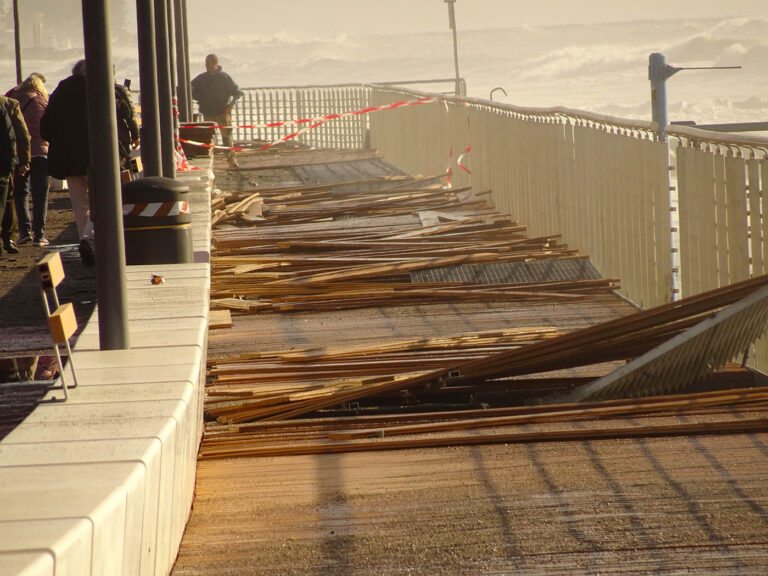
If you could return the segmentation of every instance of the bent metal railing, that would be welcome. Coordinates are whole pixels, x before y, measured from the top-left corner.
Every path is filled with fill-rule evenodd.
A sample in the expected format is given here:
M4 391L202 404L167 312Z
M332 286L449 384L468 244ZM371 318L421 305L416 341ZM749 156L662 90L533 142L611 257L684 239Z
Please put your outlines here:
M678 200L678 218L680 287L683 296L689 296L768 273L768 138L738 134L726 134L679 126L669 126L667 132L675 146ZM768 339L764 338L755 347L750 364L768 373Z
M532 236L561 233L565 242L587 254L604 276L621 278L622 294L645 308L672 300L672 277L667 146L654 137L654 125L648 122L612 118L564 108L523 108L468 98L442 98L436 104L382 112L371 116L370 143L388 160L410 172L436 175L451 170L455 186L471 185L476 192L490 190L493 204L528 226ZM373 88L371 95L371 106L423 95L412 91ZM464 152L460 167L456 160Z

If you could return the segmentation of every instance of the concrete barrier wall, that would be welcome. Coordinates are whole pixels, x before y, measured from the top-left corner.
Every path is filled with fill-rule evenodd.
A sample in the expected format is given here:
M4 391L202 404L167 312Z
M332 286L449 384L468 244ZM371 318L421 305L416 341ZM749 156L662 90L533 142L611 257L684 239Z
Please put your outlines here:
M204 383L209 299L210 173L204 170L179 175L179 179L190 185L195 264L131 266L127 269L128 309L131 350L99 351L97 314L93 315L74 345L72 357L79 382L66 403L42 404L0 444L0 575L132 575L168 574L174 562L190 510L194 488L197 451L202 432L202 404ZM166 283L155 286L150 282L151 274L162 274ZM52 391L47 398L63 396L61 391ZM72 376L67 368L64 378L72 384Z

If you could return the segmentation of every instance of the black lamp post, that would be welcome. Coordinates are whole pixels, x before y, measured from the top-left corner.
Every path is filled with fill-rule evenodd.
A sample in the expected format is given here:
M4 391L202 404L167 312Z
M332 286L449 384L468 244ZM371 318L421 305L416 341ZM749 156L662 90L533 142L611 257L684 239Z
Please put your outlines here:
M17 85L21 83L22 79L21 52L19 22L18 0L13 0L14 35L15 39L15 52L16 74Z
M95 239L100 350L130 349L128 326L120 172L117 143L117 128L113 69L109 32L109 10L105 0L82 0L85 57L87 62L87 87L90 160L89 177L89 187L98 229Z

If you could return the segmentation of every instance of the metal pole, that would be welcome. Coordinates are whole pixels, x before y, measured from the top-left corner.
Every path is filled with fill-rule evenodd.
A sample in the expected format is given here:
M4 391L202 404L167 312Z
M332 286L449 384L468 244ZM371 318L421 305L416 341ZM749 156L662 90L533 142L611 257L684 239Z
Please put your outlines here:
M141 131L141 155L145 176L162 176L162 159L160 145L160 127L159 114L155 41L154 24L154 9L153 0L136 0L139 58L140 88L142 122Z
M177 93L179 116L179 120L183 122L188 122L190 118L189 111L189 103L187 99L187 85L189 81L186 70L185 52L186 48L186 40L183 19L184 14L181 0L174 0L175 33L176 37L176 59L177 81Z
M668 65L665 60L665 56L660 53L652 53L649 57L649 71L648 73L651 86L652 120L657 122L658 126L657 130L659 134L663 134L668 123L666 89L666 80L673 75L682 70L709 70L740 69L742 66L713 66L679 67Z
M162 161L162 176L169 178L175 178L175 161L173 135L172 97L168 34L168 24L166 0L155 0L155 27L158 73L158 92L160 127L160 145Z
M177 111L178 104L177 97L177 80L176 53L177 55L176 40L174 0L166 0L167 10L168 41L169 43L169 66L171 82L171 89L173 109ZM177 121L177 115L175 112L173 120Z
M15 53L16 75L16 79L17 85L21 83L23 78L22 73L21 51L19 19L18 0L13 0L14 37L15 39Z
M657 133L663 134L668 123L667 108L666 85L666 81L676 70L670 72L670 67L666 64L665 57L662 53L652 53L649 57L649 77L651 88L652 120L658 124Z
M449 26L452 31L453 35L454 64L455 66L455 94L458 96L463 96L464 92L460 76L459 69L457 34L455 16L454 5L456 0L444 0L448 4L449 14Z
M174 170L176 166L176 152L179 146L179 120L178 101L177 82L176 41L174 0L166 0L169 50L169 59L170 81L172 105L172 117L174 157Z
M89 188L96 218L95 245L100 349L105 350L130 349L127 315L127 305L120 172L118 153L115 94L109 30L109 12L105 0L82 0L84 40L87 71L88 124L90 146Z
M191 121L192 117L193 103L191 89L190 61L189 58L189 34L188 27L187 4L187 0L181 0L181 3L183 15L182 19L184 42L184 64L183 64L187 81L185 85L186 95L186 99L188 104L187 117L187 121Z

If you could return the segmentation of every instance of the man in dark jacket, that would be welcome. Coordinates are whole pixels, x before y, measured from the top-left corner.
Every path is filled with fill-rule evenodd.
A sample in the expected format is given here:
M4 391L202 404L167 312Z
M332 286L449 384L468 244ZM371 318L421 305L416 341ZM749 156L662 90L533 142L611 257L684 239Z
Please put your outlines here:
M88 183L88 170L90 161L89 150L88 115L86 73L86 64L84 59L76 63L72 70L72 76L62 80L50 96L48 106L41 121L41 136L49 142L48 161L49 174L57 178L66 179L80 239L79 249L82 261L89 266L95 264L94 237L94 225L91 219ZM131 112L116 96L117 125L129 121L125 116Z
M41 120L40 129L41 136L49 142L48 161L48 173L55 178L66 179L80 240L79 248L82 261L89 266L95 264L95 254L93 242L94 234L93 223L90 218L90 205L88 185L89 145L86 72L85 60L80 60L73 66L72 75L62 80L50 96L48 106Z
M206 121L213 121L219 126L231 126L231 111L237 101L243 94L237 85L229 75L223 71L215 54L209 54L205 59L206 71L193 79L191 83L193 98L198 101L199 109ZM231 128L220 128L222 140L225 147L229 148L226 153L227 159L231 167L238 167L235 151L233 149L232 132Z
M13 206L7 203L9 189L14 173L20 176L25 175L30 169L30 136L17 101L0 95L0 130L3 134L0 138L0 222L3 222L3 248L10 253L17 253L18 251L10 240L10 227L6 218L13 213L6 214L6 210L13 210Z

